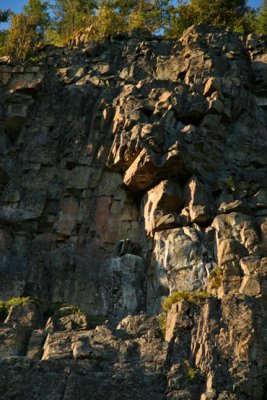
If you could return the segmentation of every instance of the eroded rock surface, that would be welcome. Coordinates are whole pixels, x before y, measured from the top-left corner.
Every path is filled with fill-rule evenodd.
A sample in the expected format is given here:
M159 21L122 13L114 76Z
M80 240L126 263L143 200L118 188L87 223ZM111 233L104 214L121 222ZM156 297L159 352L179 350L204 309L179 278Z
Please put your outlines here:
M245 38L229 31L221 31L211 27L197 26L188 29L179 41L169 42L156 37L118 35L99 43L77 42L70 48L45 48L45 60L35 65L20 65L0 59L0 300L18 296L37 298L43 309L15 307L0 327L0 399L114 399L264 400L267 392L267 323L265 306L267 291L267 124L266 97L267 89L266 38L253 36ZM168 314L166 335L164 341L157 318L163 300L176 291L208 291L211 295L201 305L183 301L172 306ZM57 302L66 305L48 319L45 310ZM90 325L90 314L108 321L100 326ZM79 313L69 305L78 306L83 312Z

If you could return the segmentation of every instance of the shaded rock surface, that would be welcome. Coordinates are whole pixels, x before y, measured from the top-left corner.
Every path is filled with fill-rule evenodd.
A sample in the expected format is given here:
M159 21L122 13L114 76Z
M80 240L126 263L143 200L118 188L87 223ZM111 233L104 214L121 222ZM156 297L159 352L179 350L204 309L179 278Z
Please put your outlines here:
M170 42L138 35L112 37L99 43L77 42L70 48L45 48L45 60L35 65L20 65L0 59L0 300L6 300L15 296L37 297L44 310L24 305L13 309L0 327L0 399L139 399L264 400L267 392L267 322L266 318L267 272L267 89L266 38L253 36L245 38L229 31L221 31L211 27L197 26L188 29L179 41ZM212 294L202 305L183 301L174 305L168 313L165 341L158 320L162 299L176 291L206 291ZM78 306L82 313L69 306L58 310L49 319L45 311L53 303ZM90 326L90 316L102 316L106 324ZM214 281L214 270L221 279Z

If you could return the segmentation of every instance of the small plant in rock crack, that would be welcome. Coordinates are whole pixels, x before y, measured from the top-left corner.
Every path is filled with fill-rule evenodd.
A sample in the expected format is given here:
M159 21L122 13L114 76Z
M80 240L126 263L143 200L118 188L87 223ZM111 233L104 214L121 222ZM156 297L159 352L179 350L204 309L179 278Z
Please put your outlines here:
M222 272L220 268L218 267L215 268L215 269L211 271L209 278L209 282L211 282L211 289L218 289L222 284Z
M17 305L22 305L26 304L35 303L36 301L36 300L30 297L15 297L10 299L6 302L7 312L8 310L8 313L12 306Z
M186 379L191 383L193 383L199 375L199 373L198 369L192 367L189 361L187 360L186 359L183 363L184 366L186 371Z
M229 175L228 180L228 185L231 192L234 193L236 190L235 183L232 175Z

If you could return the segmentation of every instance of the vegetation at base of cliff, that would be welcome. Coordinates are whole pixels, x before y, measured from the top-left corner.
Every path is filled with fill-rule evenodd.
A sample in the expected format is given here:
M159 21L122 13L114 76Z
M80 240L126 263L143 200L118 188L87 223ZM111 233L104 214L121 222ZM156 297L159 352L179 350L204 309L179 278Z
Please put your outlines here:
M16 305L21 305L27 304L34 303L36 300L29 297L14 297L6 301L0 301L0 321L3 321L7 316L11 308Z
M210 293L204 292L189 292L185 291L183 292L175 292L164 300L162 306L165 311L171 310L170 309L173 304L174 304L183 300L196 304L202 304L207 298L211 296Z
M13 13L9 10L0 10L0 22L10 21L10 29L0 30L0 56L5 54L24 61L35 56L45 44L53 44L57 46L66 45L78 35L86 35L88 40L98 40L122 32L127 32L137 29L147 32L164 34L168 39L177 39L190 25L203 23L210 24L223 29L229 28L237 32L267 34L267 12L266 5L256 10L249 7L246 0L216 0L212 1L206 0L137 0L56 0L50 5L49 1L37 0L28 0L21 13L17 14Z

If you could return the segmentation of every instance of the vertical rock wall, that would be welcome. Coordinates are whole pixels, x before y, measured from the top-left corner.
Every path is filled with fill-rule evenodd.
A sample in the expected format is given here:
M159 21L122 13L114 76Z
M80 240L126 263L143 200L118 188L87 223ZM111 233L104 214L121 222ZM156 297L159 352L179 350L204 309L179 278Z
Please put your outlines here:
M9 345L13 350L5 355L48 361L61 384L54 398L74 399L77 380L92 389L94 383L83 378L83 372L72 372L66 381L61 360L98 360L104 356L108 382L113 375L106 362L114 366L114 379L120 381L120 373L130 377L124 389L137 386L141 378L147 399L263 400L266 392L266 341L260 337L267 331L264 304L267 294L267 97L266 39L254 37L245 38L231 32L203 26L189 28L177 43L138 35L113 37L100 43L80 43L72 48L57 49L47 46L44 59L35 65L21 65L0 59L0 299L6 300L14 296L30 296L40 299L46 305L57 303L75 304L89 314L102 315L114 322L127 315L161 313L161 303L170 293L207 290L212 296L201 306L183 302L174 305L168 315L165 343L155 333L155 320L137 316L127 319L117 328L116 335L106 329L80 335L75 333L58 333L56 328L31 333L27 329L3 328L3 350ZM48 376L45 364L42 364L42 378L35 376L37 386ZM81 370L98 372L95 364L81 364ZM126 374L124 362L136 366ZM80 399L87 399L87 391L80 392ZM69 317L73 327L78 317ZM13 367L8 361L3 370ZM220 277L215 285L214 273ZM17 337L25 338L17 344ZM92 399L99 399L100 391Z

